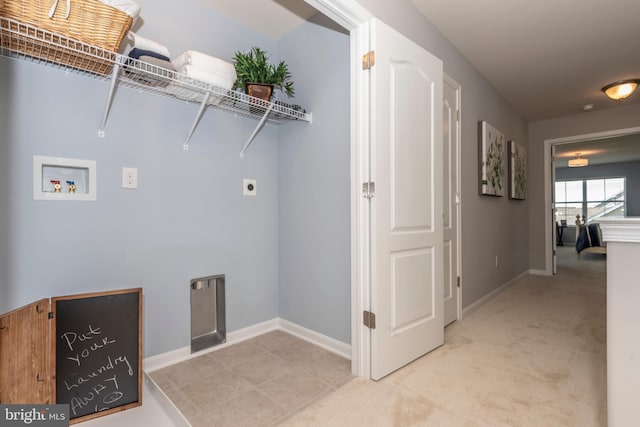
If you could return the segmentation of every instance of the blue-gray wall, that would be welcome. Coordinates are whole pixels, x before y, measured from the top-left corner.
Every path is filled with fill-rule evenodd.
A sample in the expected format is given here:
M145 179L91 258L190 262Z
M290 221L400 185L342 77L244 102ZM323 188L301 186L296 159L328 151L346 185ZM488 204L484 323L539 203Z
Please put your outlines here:
M617 163L597 165L592 165L582 168L556 168L556 180L570 180L609 177L626 177L626 216L640 216L640 162L623 162Z
M290 58L293 75L305 77L297 80L298 95L295 100L313 110L313 124L307 127L293 126L281 126L279 147L280 231L279 237L280 317L346 343L350 343L350 183L349 48L349 36L306 22L279 41L279 52L283 57Z
M9 198L10 192L10 180L11 172L9 169L10 161L11 145L8 143L11 132L11 122L6 119L10 116L11 106L9 100L11 96L13 76L13 72L7 65L8 61L0 60L0 313L8 310L13 290L11 286L10 266L12 253L9 240L10 226Z
M279 154L279 139L290 145L310 140L321 151L320 140L334 143L335 133L322 137L331 122L323 117L336 113L348 119L348 102L338 108L322 100L313 104L321 127L307 140L303 133L316 125L298 123L264 127L242 160L238 154L257 122L208 109L195 132L188 152L181 147L195 116L198 106L125 88L118 88L103 140L96 135L108 89L108 82L35 64L0 58L0 178L4 178L0 191L0 312L8 311L39 298L140 286L144 288L144 349L147 356L186 346L189 342L189 278L222 273L227 275L227 326L232 331L279 316L279 267L306 263L306 252L288 253L279 264L280 212L311 201L287 188L281 203L279 155L291 161L297 147L289 147ZM278 43L214 12L200 1L164 3L141 1L144 22L138 33L167 45L173 57L190 48L230 60L236 50L258 45L278 56ZM97 161L97 202L33 201L32 196L32 155L88 159ZM348 273L348 235L332 249L347 260L323 260L329 279L339 278L340 285L329 289L320 305L342 305ZM320 331L348 343L350 324L342 310L331 325ZM139 168L139 190L121 189L121 167ZM284 295L291 305L307 305L316 297L310 292L300 296L285 286ZM312 99L306 75L296 73L300 103ZM348 200L338 197L342 205L333 226L342 231L348 218ZM242 178L257 178L257 197L242 196ZM324 229L314 229L307 244L322 247L330 237ZM328 156L337 155L338 175L348 176L348 158L330 148ZM323 164L304 165L314 158L300 156L291 167L322 170ZM308 317L287 313L288 318L314 328ZM315 275L315 267L297 271L311 278ZM301 53L300 48L284 43L293 56ZM310 289L319 285L314 279L299 284ZM347 68L348 58L346 50L338 67ZM317 28L309 27L312 37L318 38ZM342 138L348 148L348 126ZM328 198L325 205L336 205L335 198ZM343 89L329 85L327 92ZM280 137L284 131L299 134ZM336 173L327 166L326 174ZM188 28L175 23L188 22ZM298 37L306 37L303 28ZM299 73L309 70L302 65Z

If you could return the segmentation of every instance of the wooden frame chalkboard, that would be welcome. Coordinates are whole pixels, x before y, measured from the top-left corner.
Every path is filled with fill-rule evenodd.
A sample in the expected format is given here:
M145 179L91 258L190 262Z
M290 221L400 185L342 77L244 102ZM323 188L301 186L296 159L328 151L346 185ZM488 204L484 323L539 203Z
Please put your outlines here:
M57 297L52 298L52 310L54 319L52 327L52 346L55 371L53 385L54 403L69 403L71 424L142 405L142 353L141 345L142 323L142 288L131 289Z

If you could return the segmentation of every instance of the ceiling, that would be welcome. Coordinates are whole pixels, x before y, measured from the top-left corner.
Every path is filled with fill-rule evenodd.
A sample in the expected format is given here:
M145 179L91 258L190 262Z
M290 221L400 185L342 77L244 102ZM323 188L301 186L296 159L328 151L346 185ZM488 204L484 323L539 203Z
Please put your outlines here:
M277 40L316 14L317 10L309 5L304 0L203 0L203 2L209 4L217 10L257 31Z
M616 107L618 103L607 99L600 90L607 83L627 78L640 78L640 56L637 46L640 36L640 1L636 0L453 0L409 0L430 21L528 122L580 113L585 104L594 104L594 110ZM314 14L316 10L302 0L202 0L218 10L277 40ZM640 91L623 102L627 104L640 102Z
M595 110L614 107L619 103L607 99L600 90L607 83L627 78L640 78L640 56L637 46L640 36L640 0L535 0L410 0L504 97L528 122L580 113L584 104L593 104ZM640 102L639 92L624 103Z
M567 167L568 159L575 158L577 153L581 153L581 157L589 159L589 165L636 161L640 161L640 135L636 134L604 139L593 140L567 144L556 145L556 150L555 154L556 160L555 167Z
M593 104L595 110L617 107L619 103L607 99L599 89L610 82L628 78L640 78L640 52L637 45L640 40L640 0L481 0L409 0L495 88L514 109L529 122L575 114L591 114L582 110L584 104ZM305 21L311 19L318 12L302 0L202 0L219 11L277 40ZM627 137L587 142L588 146L581 148L573 144L558 147L557 154L560 159L574 156L577 151L591 155L590 163L640 160L640 141ZM640 90L623 102L627 104L640 102ZM604 157L602 145L606 143L608 155Z

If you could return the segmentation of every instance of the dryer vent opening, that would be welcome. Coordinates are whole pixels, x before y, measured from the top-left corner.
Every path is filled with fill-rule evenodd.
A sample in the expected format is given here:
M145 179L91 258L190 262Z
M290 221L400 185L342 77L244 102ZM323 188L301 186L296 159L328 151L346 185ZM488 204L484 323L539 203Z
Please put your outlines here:
M225 282L225 275L216 275L191 280L190 287L191 322L191 354L198 351L226 342L226 336Z

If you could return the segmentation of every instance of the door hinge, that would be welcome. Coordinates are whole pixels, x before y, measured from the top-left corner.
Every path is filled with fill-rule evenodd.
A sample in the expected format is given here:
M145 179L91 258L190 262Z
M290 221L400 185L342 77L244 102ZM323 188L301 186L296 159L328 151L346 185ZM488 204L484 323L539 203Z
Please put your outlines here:
M460 110L456 110L456 119L459 123L460 119Z
M366 198L370 199L374 197L375 195L375 183L373 182L367 182L362 184L363 197Z
M370 51L366 53L365 53L362 58L362 66L363 70L367 70L372 68L375 64L375 51Z
M460 288L461 286L461 277L459 276L457 276L457 287Z
M48 319L53 319L54 317L54 313L52 312L48 312Z
M374 313L367 311L363 311L363 324L367 327L371 329L375 329L376 325L375 320L375 313Z

